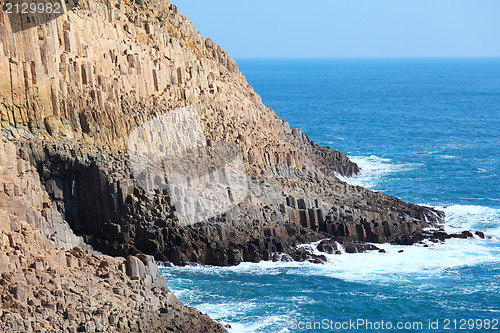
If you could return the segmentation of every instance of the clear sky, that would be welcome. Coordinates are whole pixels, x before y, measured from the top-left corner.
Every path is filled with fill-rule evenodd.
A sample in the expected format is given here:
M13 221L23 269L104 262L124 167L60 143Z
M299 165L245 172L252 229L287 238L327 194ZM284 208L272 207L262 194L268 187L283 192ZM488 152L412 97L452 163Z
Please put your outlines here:
M240 57L431 57L500 56L500 0L296 0L172 0L183 14L189 18L205 38L209 37L228 51L229 55L236 58Z

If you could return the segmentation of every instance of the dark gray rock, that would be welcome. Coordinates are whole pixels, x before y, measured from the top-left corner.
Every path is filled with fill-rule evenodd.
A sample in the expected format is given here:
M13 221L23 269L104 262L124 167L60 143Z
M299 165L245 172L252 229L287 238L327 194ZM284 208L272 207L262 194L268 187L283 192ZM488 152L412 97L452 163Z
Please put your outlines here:
M194 262L213 265L236 265L243 261L257 262L261 260L272 260L276 253L286 253L303 261L303 255L292 252L297 245L330 238L345 244L346 251L361 252L367 249L358 245L367 242L391 242L411 244L420 240L424 228L442 221L443 214L430 208L409 204L389 196L344 183L333 177L323 174L296 170L290 177L287 170L282 168L273 169L276 180L269 179L265 181L258 177L250 177L250 194L247 200L221 215L204 222L186 226L179 225L168 189L145 190L133 179L126 153L99 146L87 146L64 140L45 142L32 140L22 144L21 148L40 172L42 182L55 203L61 215L69 224L75 233L95 248L111 255L127 256L142 253L152 255L157 260L182 265ZM141 278L142 267L131 258L132 276ZM339 250L332 246L324 252L335 253ZM293 194L283 195L283 190Z

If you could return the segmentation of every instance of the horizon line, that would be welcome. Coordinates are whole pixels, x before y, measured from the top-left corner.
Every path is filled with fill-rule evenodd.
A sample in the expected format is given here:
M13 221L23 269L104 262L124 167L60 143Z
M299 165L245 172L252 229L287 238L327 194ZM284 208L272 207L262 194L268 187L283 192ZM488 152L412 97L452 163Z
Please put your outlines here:
M357 59L496 59L500 58L500 55L496 56L355 56L349 57L345 56L321 57L323 56L316 57L304 56L306 57L284 56L260 56L256 57L242 56L230 56L234 59L253 59L257 60L262 59L278 59L282 60L284 59L288 60L301 59L321 60L336 59L342 60Z

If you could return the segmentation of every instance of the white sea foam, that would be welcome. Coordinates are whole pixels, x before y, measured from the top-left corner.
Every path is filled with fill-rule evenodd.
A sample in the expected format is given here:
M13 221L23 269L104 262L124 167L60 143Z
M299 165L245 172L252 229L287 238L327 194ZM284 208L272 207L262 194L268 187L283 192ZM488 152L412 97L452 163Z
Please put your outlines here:
M445 155L447 154L439 156L444 159L456 159L457 157L458 156L450 155Z
M462 239L452 239L441 244L427 243L429 247L425 247L421 245L405 246L386 244L377 244L378 247L384 249L387 253L372 252L355 254L330 255L326 254L329 262L324 265L294 262L280 263L266 262L256 263L244 263L232 268L235 272L256 275L266 275L284 271L288 274L312 276L312 275L336 278L346 281L364 283L382 283L413 280L441 274L444 270L461 267L471 266L488 263L500 263L500 249L496 240ZM315 243L311 247L316 253Z
M498 232L500 224L500 210L486 207L454 205L447 207L435 207L446 211L447 232L459 232L463 230L480 230L492 238L482 239L478 237L471 239L450 239L443 243L425 242L427 247L421 244L410 246L383 244L376 244L377 247L384 249L386 253L372 251L367 253L332 255L319 252L317 248L318 242L300 246L308 248L314 253L325 255L329 261L324 265L305 262L270 262L250 263L246 262L234 267L184 267L183 270L193 270L201 273L224 277L229 273L252 276L272 276L280 274L323 277L338 279L349 282L368 284L410 284L421 289L434 288L433 284L428 282L458 268L492 264L497 266L500 262L500 236ZM220 299L217 301L196 305L197 308L215 318L222 318L224 323L229 323L232 327L229 331L233 333L270 331L276 328L275 332L288 332L286 326L296 314L293 309L288 309L285 315L272 314L255 317L251 314L262 305L251 299L244 302L233 302ZM186 290L173 290L175 294L182 295L194 301L200 297L194 286L186 295ZM311 301L303 289L300 295L300 303ZM238 323L233 323L233 318L238 318ZM474 290L464 290L465 294ZM216 294L210 299L217 299Z
M488 207L471 205L451 205L453 206L441 207L434 207L444 211L446 215L446 221L445 228L447 232L458 232L464 230L478 230L484 232L487 236L491 236L500 240L500 209L497 209Z
M271 327L286 327L294 313L290 313L286 315L274 315L264 316L257 318L251 318L246 324L244 319L249 313L258 308L259 305L249 301L245 302L208 303L203 303L196 306L196 308L202 312L210 315L210 317L215 319L222 318L221 320L224 325L228 323L231 327L228 331L232 333L260 332ZM288 332L288 329L284 328L276 332ZM238 318L240 322L238 323L233 322L232 318Z
M478 230L484 232L489 239L483 240L478 238L465 240L461 239L448 240L443 244L428 243L429 247L417 246L397 246L388 244L376 245L386 250L387 254L381 254L376 252L363 254L348 254L341 256L328 256L331 265L325 266L325 274L347 280L354 281L386 280L398 276L402 278L411 274L422 272L427 274L449 268L479 264L489 262L499 262L500 246L500 209L479 206L465 205L454 205L445 207L434 207L445 212L446 216L445 230L449 233L456 233L465 230ZM372 155L367 157L359 156L349 157L362 168L360 176L348 178L344 180L355 185L360 185L375 190L386 177L398 172L406 171L416 168L415 164L401 164L394 163L389 159ZM397 253L402 249L404 253ZM309 245L314 248L315 244Z
M380 248L384 249L386 253L371 252L356 254L331 255L319 252L317 249L318 241L301 247L308 247L313 253L326 255L329 263L322 265L293 262L279 262L243 263L235 267L221 268L227 270L255 275L271 275L282 274L284 269L289 269L290 274L323 275L350 281L364 282L383 281L398 279L410 279L427 276L431 274L439 274L446 269L490 263L500 263L500 210L486 207L454 205L447 207L435 207L446 212L446 232L455 233L464 230L479 230L492 237L484 240L477 237L470 239L450 239L443 243L434 243L427 241L427 248L422 245L406 246L387 244L375 244Z
M313 253L326 255L328 262L324 265L308 263L290 262L277 262L243 263L237 266L220 268L202 267L193 267L184 269L202 270L206 273L215 274L226 271L231 271L242 274L261 275L276 275L285 272L292 274L321 275L333 277L348 281L366 282L383 281L398 279L412 279L421 275L438 274L446 269L490 263L500 263L500 210L486 207L454 205L447 207L435 207L446 212L446 222L445 227L447 232L454 233L464 230L481 230L490 239L481 239L477 237L471 239L450 239L443 243L434 243L427 241L427 248L422 245L406 246L387 244L376 244L377 247L384 249L387 253L380 253L373 251L367 253L334 255L325 254L317 250L318 242L300 246L310 248Z
M276 332L288 332L288 329L286 328L296 314L292 308L286 314L278 315L262 315L257 318L253 317L246 321L245 319L249 314L258 310L260 306L259 304L249 300L244 302L214 302L197 304L196 308L202 312L207 314L212 318L221 321L224 325L228 324L232 327L228 331L232 333L249 332L261 332L265 329L283 327L282 329L276 330ZM238 318L238 323L233 322L233 318ZM178 295L178 291L173 290L174 294ZM219 268L211 268L211 270L216 270Z
M291 316L274 316L270 316L258 318L258 320L253 319L252 322L245 324L235 323L231 323L231 329L227 329L231 333L256 333L261 332L265 329L269 329L271 327L276 327L275 332L280 333L285 333L290 331L287 327L290 322L292 321ZM283 328L276 328L281 327Z
M196 306L197 309L205 313L210 313L213 318L220 318L243 317L249 312L254 309L258 308L258 305L250 301L246 301L244 302L227 302L215 304L213 303L203 303Z
M383 158L373 155L367 156L354 156L348 157L361 168L361 173L356 176L348 178L343 178L343 180L353 185L357 185L376 190L377 187L386 175L395 174L393 173L408 171L413 169L416 165L409 163L393 163L391 159Z

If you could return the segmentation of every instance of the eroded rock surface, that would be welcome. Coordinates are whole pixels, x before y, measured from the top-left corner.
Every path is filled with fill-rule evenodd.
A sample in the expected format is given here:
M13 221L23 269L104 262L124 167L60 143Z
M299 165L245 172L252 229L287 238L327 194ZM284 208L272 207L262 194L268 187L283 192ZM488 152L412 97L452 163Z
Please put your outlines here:
M152 254L159 260L182 264L193 262L215 265L233 265L243 261L271 260L274 254L293 252L296 245L331 237L344 241L367 242L393 242L415 234L421 234L425 226L438 224L443 214L432 209L403 202L395 198L346 183L320 173L290 177L249 177L249 194L243 202L221 215L206 222L182 227L178 225L168 189L145 190L134 182L127 158L127 152L98 146L92 147L69 140L47 141L32 140L21 145L20 151L27 155L39 171L42 181L55 204L76 233L84 236L87 243L110 254L123 256L142 252Z
M5 332L83 332L164 332L166 328L175 332L224 332L223 327L195 309L183 306L168 289L165 280L160 274L152 256L141 254L126 257L110 257L95 252L74 234L51 203L48 195L40 185L38 174L17 150L15 144L0 141L0 156L3 162L0 169L0 331ZM83 246L87 251L79 247L68 248L77 245Z
M223 50L209 39L204 39L174 5L166 1L137 3L130 1L98 0L82 0L68 14L38 27L13 34L6 15L0 26L0 65L9 75L0 79L3 93L0 105L1 129L2 136L15 141L39 172L41 181L60 213L76 233L97 249L121 256L143 252L154 255L158 259L180 264L192 262L220 265L236 264L243 260L254 261L270 259L274 253L292 251L295 244L333 236L363 242L387 242L441 221L442 215L434 210L414 205L340 181L334 174L347 176L358 173L360 169L341 152L316 145L299 129L292 129L271 110L263 105L260 98L248 84L235 63ZM169 191L143 189L133 177L126 149L129 135L138 125L176 108L187 105L196 107L208 146L215 142L235 143L241 150L249 180L249 194L244 201L227 212L205 223L185 227L178 225ZM189 139L181 136L182 143Z
M164 278L160 276L152 257L144 256L139 257L117 258L96 254L90 255L78 247L68 251L54 249L44 237L29 224L0 209L0 289L1 293L0 314L0 331L5 332L38 332L43 331L72 332L165 332L166 327L175 332L225 332L223 327L195 309L183 306L167 288Z
M10 74L0 77L0 127L5 137L14 138L19 136L62 137L81 139L90 138L96 143L112 145L126 145L130 133L138 124L181 106L194 105L199 111L208 141L238 142L245 159L249 164L270 165L284 165L299 169L313 167L348 175L357 172L357 167L343 153L316 146L298 129L292 129L271 110L263 105L260 98L249 85L233 60L218 46L209 39L204 39L194 28L188 19L178 12L176 6L167 1L143 1L141 6L132 1L104 0L83 0L66 15L33 29L13 33L9 19L4 12L0 13L0 64L0 72Z
M0 71L5 74L0 77L0 137L4 140L0 151L3 186L0 190L0 208L3 215L3 269L17 273L21 282L19 292L13 280L3 275L2 325L11 328L22 322L20 318L38 318L22 325L34 331L40 324L63 329L153 331L161 324L174 331L219 331L223 328L199 313L176 302L163 284L150 257L180 265L194 262L215 265L234 265L244 261L277 260L324 260L321 256L312 257L300 244L326 239L322 246L326 253L339 251L333 246L338 242L353 252L370 249L366 242L417 242L424 228L442 223L443 214L433 209L403 202L395 198L342 182L336 175L351 176L360 170L343 152L316 145L300 129L292 128L263 103L225 51L209 39L204 39L170 1L80 0L68 13L39 26L13 33L11 18L0 12ZM134 178L127 149L130 133L151 119L187 105L197 110L208 151L214 151L217 142L239 146L248 178L248 195L232 208L206 221L186 226L180 225L169 189L144 187ZM71 276L75 284L64 289L61 281L55 288L49 282L58 277L68 283L66 276ZM87 312L68 310L70 304L86 304ZM96 288L91 294L103 296L91 297L82 289L90 284ZM188 145L189 136L179 135L180 144ZM27 285L28 274L34 274L33 287ZM38 258L53 258L43 265L37 264ZM156 178L146 176L143 182L155 184ZM222 148L217 152L223 156L233 153ZM102 251L117 258L106 257L92 250ZM9 237L18 239L19 243L10 243Z

